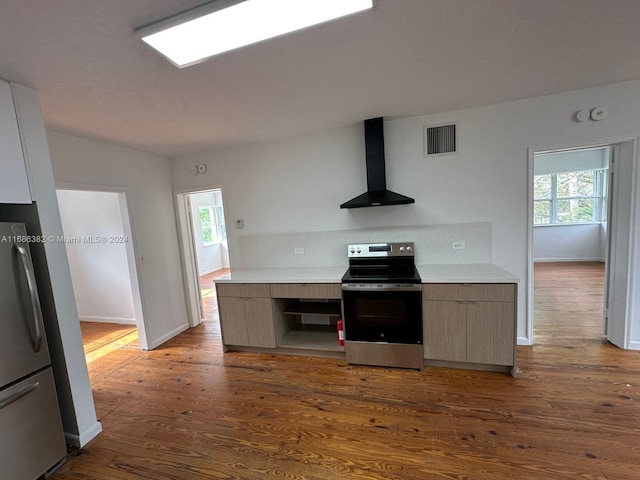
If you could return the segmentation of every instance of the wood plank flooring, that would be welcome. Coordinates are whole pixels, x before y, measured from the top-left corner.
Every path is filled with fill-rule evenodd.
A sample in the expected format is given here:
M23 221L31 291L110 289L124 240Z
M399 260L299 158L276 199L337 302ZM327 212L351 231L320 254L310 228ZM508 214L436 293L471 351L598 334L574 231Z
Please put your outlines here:
M536 266L536 309L544 318L535 320L538 345L518 348L520 374L516 379L504 374L436 368L417 371L346 365L340 360L239 352L222 354L217 321L205 322L150 352L143 352L131 362L93 382L94 399L105 432L79 451L53 476L53 480L309 479L460 480L543 479L636 480L640 478L640 352L622 351L590 333L576 333L568 324L589 321L597 324L596 308L563 299L553 282L574 276L578 295L598 295L598 284L562 270L572 266L559 265L553 274L540 281Z
M536 263L534 270L534 342L548 344L571 344L581 342L604 342L603 323L604 264L600 262L568 262L566 263Z
M80 322L80 323L82 333L85 356L91 382L95 384L101 377L116 372L125 364L132 362L143 353L140 349L136 326L96 322Z

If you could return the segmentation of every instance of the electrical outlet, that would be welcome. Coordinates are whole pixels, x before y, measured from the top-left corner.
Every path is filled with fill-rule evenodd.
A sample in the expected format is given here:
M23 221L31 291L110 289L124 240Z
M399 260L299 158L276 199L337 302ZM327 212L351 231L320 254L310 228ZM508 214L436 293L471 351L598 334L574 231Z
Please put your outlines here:
M452 242L451 247L452 249L457 250L461 249L465 249L465 242Z
M299 255L305 254L304 253L304 248L299 247L295 247L297 248L294 248L294 254Z

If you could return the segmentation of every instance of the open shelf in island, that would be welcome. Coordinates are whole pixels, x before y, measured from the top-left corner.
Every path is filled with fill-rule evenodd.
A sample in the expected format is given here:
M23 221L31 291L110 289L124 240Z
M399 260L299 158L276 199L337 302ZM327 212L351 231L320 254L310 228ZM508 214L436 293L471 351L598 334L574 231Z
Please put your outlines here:
M287 348L340 352L344 351L344 347L338 345L338 334L335 325L329 326L331 328L317 328L325 326L315 326L303 325L298 328L294 328L286 331L278 347Z
M307 301L295 299L273 299L274 319L277 346L283 348L332 352L342 352L345 348L338 345L338 336L336 323L341 314L341 301L332 299L324 300L320 299Z

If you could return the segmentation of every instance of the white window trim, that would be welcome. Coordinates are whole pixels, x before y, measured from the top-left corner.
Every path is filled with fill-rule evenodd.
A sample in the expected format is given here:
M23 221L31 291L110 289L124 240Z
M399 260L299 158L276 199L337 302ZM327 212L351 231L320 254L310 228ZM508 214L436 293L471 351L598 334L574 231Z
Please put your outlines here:
M601 169L579 170L572 172L551 173L540 175L534 175L534 182L536 177L540 177L549 175L551 178L551 194L549 198L534 198L533 203L540 202L550 202L549 223L534 223L534 227L551 226L567 226L597 224L601 224L606 223L606 205L607 197L606 184L605 180L607 177L606 173L608 169L605 168ZM590 171L595 172L594 179L594 190L598 193L594 195L563 197L557 197L557 176L561 174L580 172L585 172ZM590 199L594 200L594 212L598 219L587 222L558 222L558 201L573 200L580 200L583 199Z

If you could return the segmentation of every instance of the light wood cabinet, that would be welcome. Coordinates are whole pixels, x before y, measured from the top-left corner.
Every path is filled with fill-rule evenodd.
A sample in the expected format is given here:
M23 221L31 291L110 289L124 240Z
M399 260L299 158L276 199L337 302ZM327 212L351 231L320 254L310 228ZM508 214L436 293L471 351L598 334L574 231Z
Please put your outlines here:
M516 284L424 284L423 289L423 322L425 359L433 360L504 366L515 366Z
M272 308L268 284L216 284L218 299L218 304L223 342L227 345L274 348L276 344Z
M341 314L341 302L342 292L340 283L279 283L271 285L271 295L274 308L274 320L278 347L300 350L313 350L327 352L343 352L343 347L339 346L336 322ZM312 318L313 322L308 321Z
M277 298L308 299L341 299L341 284L333 283L280 283L276 284L271 284L271 298Z
M467 309L464 301L431 301L423 301L423 324L424 346L424 357L428 358L460 362L467 362Z
M270 292L269 284L257 283L220 283L216 285L216 291L218 296L225 297L260 297L267 298L271 297Z
M284 348L288 349L325 351L329 352L342 351L338 347L335 323L341 312L341 283L226 283L216 283L222 337L225 345L240 347ZM326 323L309 322L309 318L316 320L326 319Z
M467 302L467 362L473 363L490 364L509 366L514 365L515 345L515 302Z
M21 141L10 83L0 80L0 199L0 203L12 203L27 204L32 202L26 167L23 154Z

